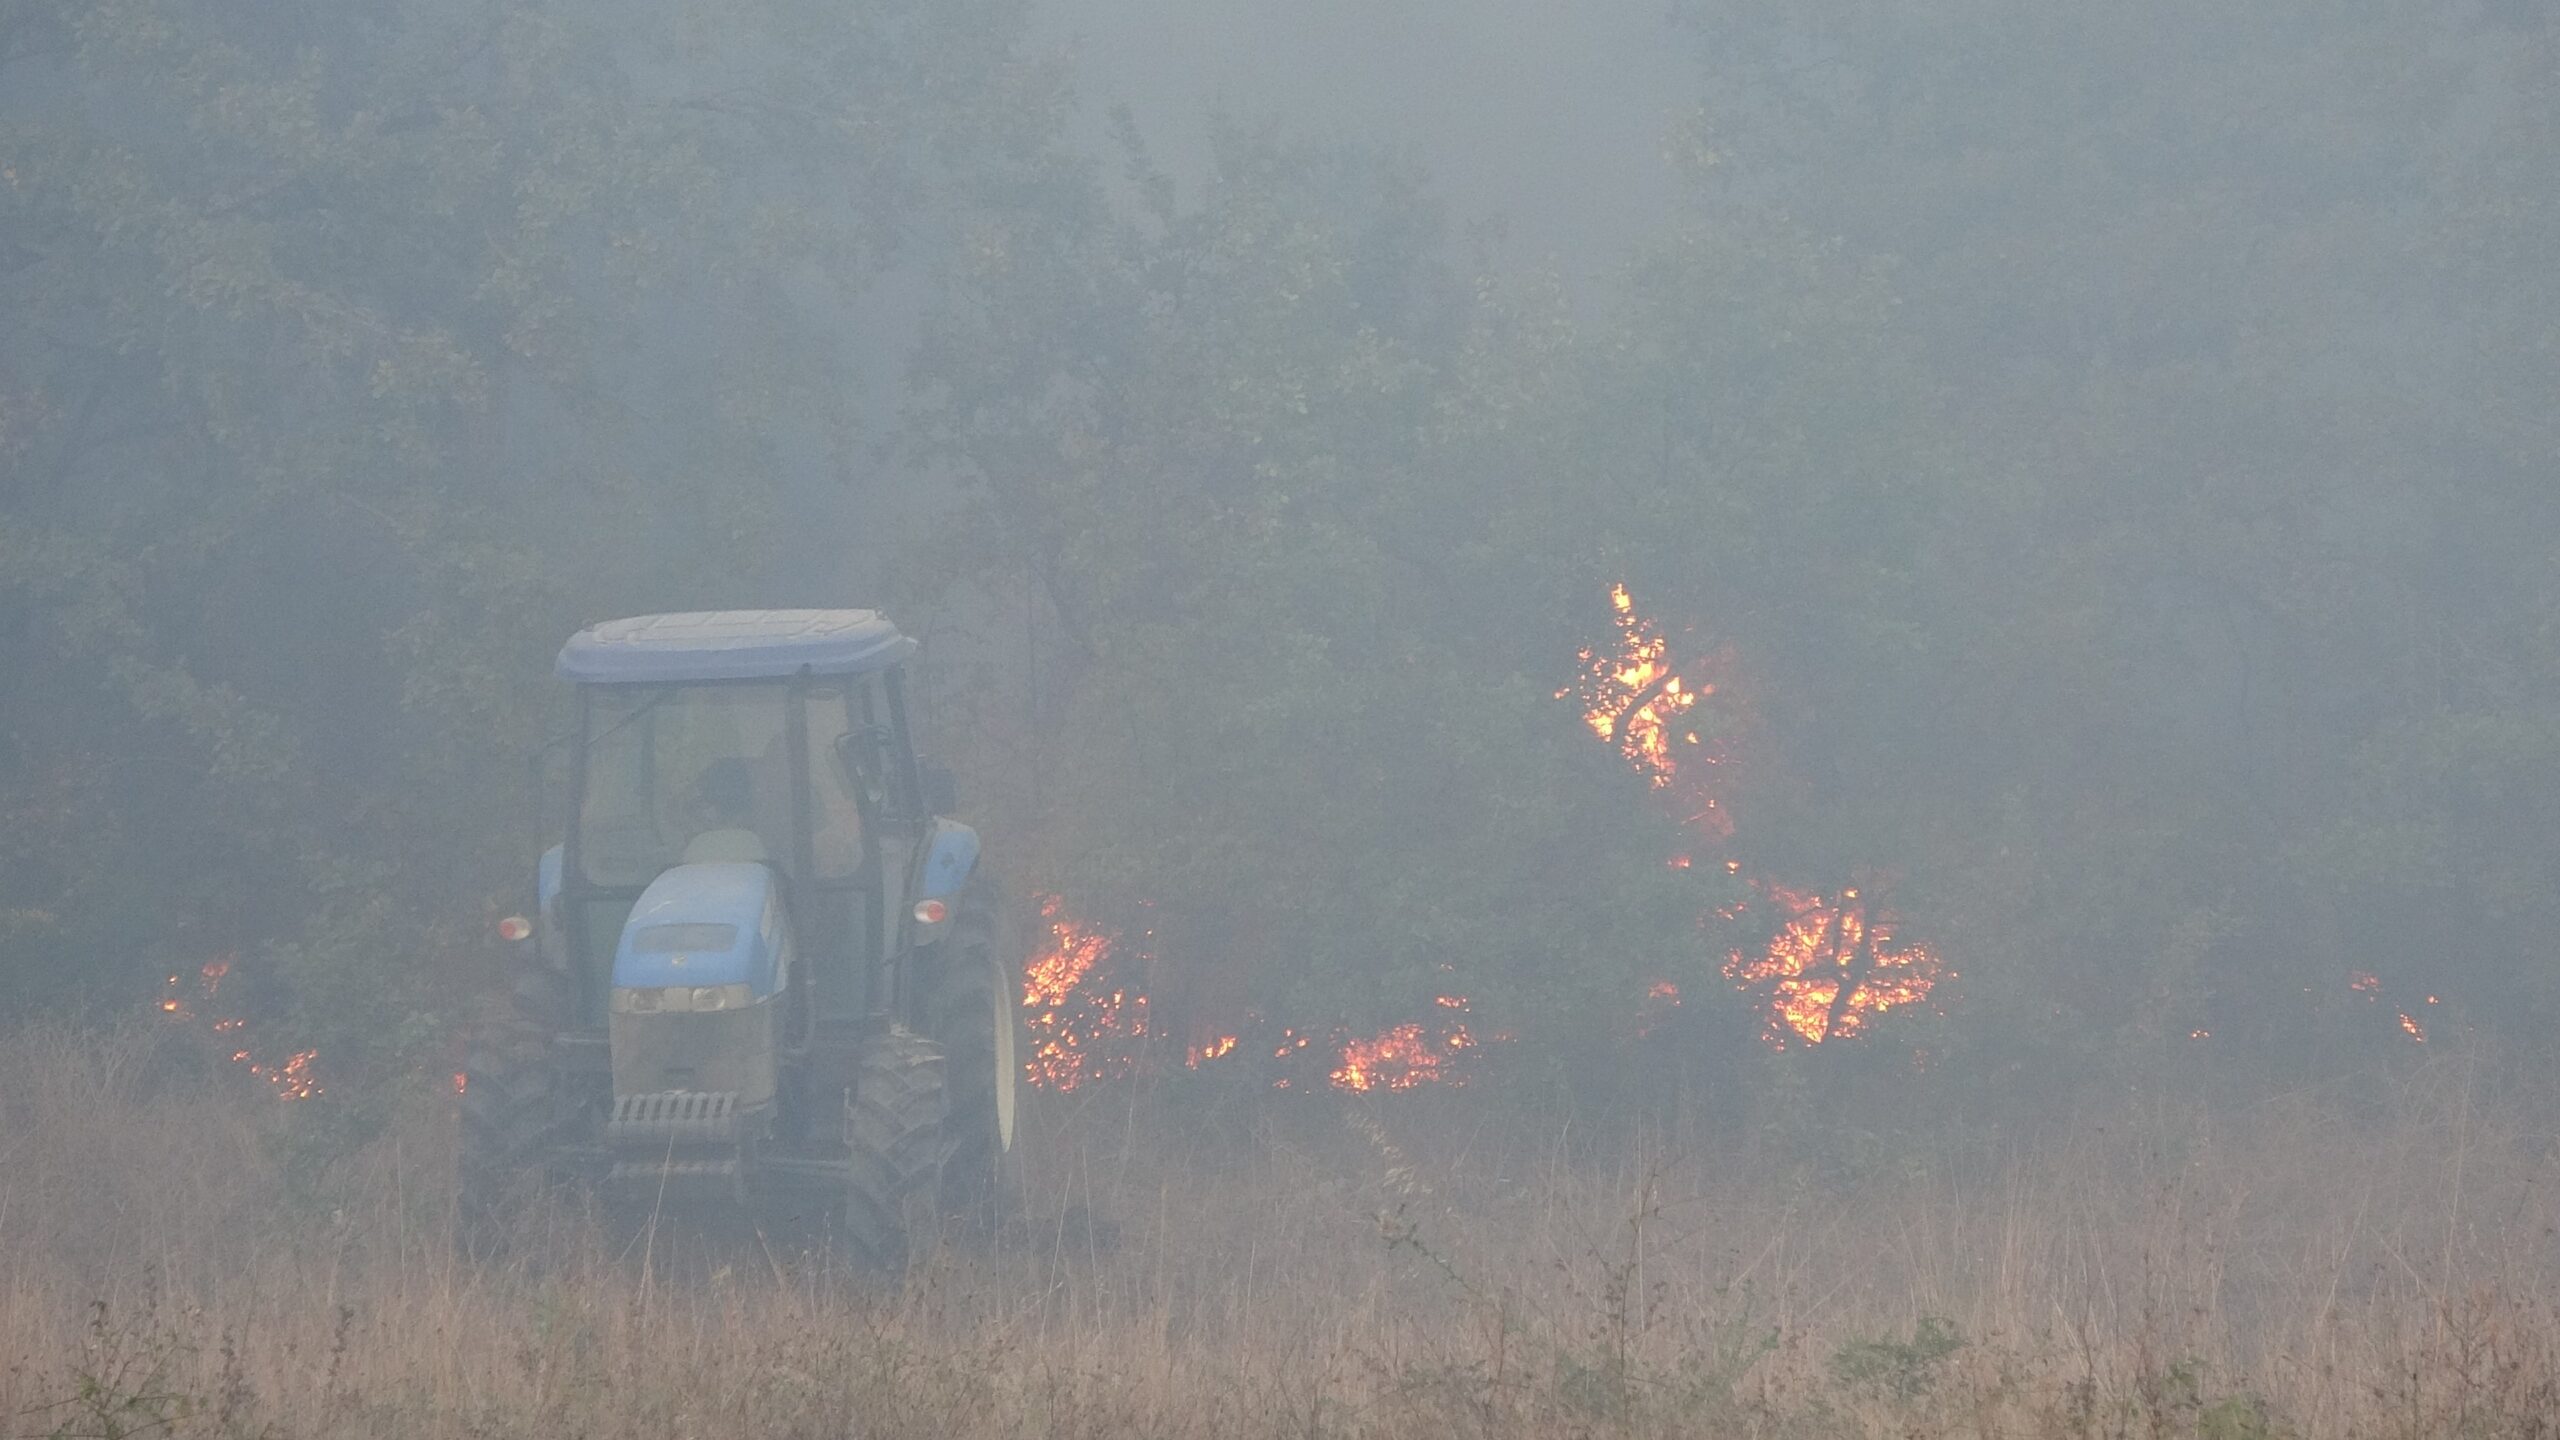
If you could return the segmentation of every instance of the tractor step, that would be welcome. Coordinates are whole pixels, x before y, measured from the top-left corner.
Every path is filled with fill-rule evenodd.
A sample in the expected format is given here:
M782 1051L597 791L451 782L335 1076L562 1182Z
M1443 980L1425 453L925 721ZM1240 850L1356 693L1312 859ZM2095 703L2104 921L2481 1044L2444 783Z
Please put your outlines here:
M607 1144L619 1150L705 1144L734 1145L742 1136L742 1116L735 1092L664 1091L616 1096L606 1131Z
M842 1193L850 1174L850 1164L843 1158L829 1158L769 1151L760 1154L757 1163L759 1184L776 1192L809 1192L833 1197Z
M657 1161L627 1160L615 1162L607 1178L608 1187L616 1189L644 1188L665 1185L690 1189L707 1184L727 1188L737 1185L743 1165L736 1157L706 1159L692 1158Z

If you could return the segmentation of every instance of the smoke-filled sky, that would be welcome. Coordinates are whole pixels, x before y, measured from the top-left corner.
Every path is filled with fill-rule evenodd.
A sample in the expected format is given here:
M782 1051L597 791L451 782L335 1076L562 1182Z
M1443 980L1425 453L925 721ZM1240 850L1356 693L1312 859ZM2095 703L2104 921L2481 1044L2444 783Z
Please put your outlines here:
M2560 457L2560 47L2543 6L2174 0L2136 11L2007 0L762 0L370 0L364 5L0 4L0 845L0 1013L140 991L236 953L232 994L301 995L347 1066L379 1035L314 977L412 975L445 926L518 888L534 853L518 760L569 724L550 657L579 625L615 615L734 605L878 603L928 639L921 707L1011 873L1106 927L1152 926L1203 974L1162 1001L1374 1029L1462 988L1489 1034L1537 1012L1615 1025L1660 981L1702 1015L1752 933L1698 940L1722 874L1863 898L1960 975L1939 1016L1980 1057L2067 1028L2155 1057L2193 1043L2318 1059L2415 1043L2397 1013L2533 1027L2560 1003L2545 937L2559 930ZM1624 586L1685 665L1730 656L1731 686L1697 704L1699 743L1728 751L1733 869L1665 870L1680 829L1560 700ZM1124 181L1108 118L1122 104L1176 189L1169 201Z
M1673 124L1696 107L1696 67L1662 0L1482 0L1468 5L1418 0L1043 0L1034 6L1035 35L1072 48L1090 144L1101 144L1106 107L1127 104L1158 163L1189 180L1207 165L1207 116L1221 111L1244 123L1271 122L1303 134L1392 147L1427 169L1458 231L1489 222L1504 238L1498 253L1514 263L1552 264L1577 282L1619 262L1629 244L1673 212L1676 185L1664 152Z

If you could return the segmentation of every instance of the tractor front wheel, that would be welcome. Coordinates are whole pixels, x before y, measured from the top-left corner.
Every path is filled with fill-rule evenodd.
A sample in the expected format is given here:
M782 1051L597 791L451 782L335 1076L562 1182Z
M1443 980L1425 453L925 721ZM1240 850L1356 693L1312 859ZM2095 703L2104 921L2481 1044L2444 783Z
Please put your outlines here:
M509 1006L475 1033L460 1076L456 1238L467 1254L490 1255L501 1249L527 1206L548 1185L550 1152L562 1134L564 1113L552 1048L570 1009L565 978L546 969L528 968L519 973Z
M849 1174L842 1212L843 1231L857 1259L877 1271L894 1274L933 1242L939 1208L945 1120L949 1110L945 1058L939 1048L902 1025L894 1025L865 1046L847 1102L845 1130Z

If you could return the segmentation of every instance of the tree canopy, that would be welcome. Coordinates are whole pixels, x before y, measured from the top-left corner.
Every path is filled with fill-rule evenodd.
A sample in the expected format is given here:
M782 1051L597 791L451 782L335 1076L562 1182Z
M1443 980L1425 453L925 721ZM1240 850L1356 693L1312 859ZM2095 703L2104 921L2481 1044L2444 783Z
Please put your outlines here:
M2282 3L2101 13L1999 0L1684 0L1699 73L1684 210L1580 302L1556 276L1473 257L1394 136L1315 140L1224 117L1202 182L1068 144L1069 75L1027 47L1014 4L399 1L369 5L0 4L0 1009L117 1003L205 956L244 951L354 1059L424 1041L457 1005L436 964L513 892L536 847L522 760L558 721L548 654L575 625L614 613L789 601L884 604L927 636L936 713L1007 865L1146 941L1168 1028L1246 1011L1365 1026L1465 992L1493 1027L1619 1039L1650 986L1675 984L1710 1045L1750 1033L1723 962L1777 925L1769 885L1867 901L1952 969L1939 1016L1900 1017L1942 1053L1989 1055L2073 1037L2152 1056L2213 1036L2314 1057L2427 1023L2535 1032L2560 1000L2544 940L2560 922L2560 491L2560 53L2532 8ZM1595 739L1568 693L1623 584L1702 685L1680 728L1721 764L1706 828Z

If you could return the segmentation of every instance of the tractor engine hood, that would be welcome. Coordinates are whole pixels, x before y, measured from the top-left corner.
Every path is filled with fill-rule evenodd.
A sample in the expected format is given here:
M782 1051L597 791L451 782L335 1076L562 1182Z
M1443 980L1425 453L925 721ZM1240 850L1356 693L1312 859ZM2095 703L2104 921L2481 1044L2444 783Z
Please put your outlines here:
M772 871L755 862L680 865L661 874L638 899L616 948L608 1032L613 1086L619 1104L651 1096L676 1108L716 1101L727 1115L759 1113L775 1101L781 1006L774 999L788 983L793 957ZM672 1141L639 1119L624 1140L662 1147Z
M775 901L774 878L767 866L751 863L708 863L677 866L662 873L639 897L621 934L612 965L612 983L616 990L745 985L757 1000L771 996L779 986L785 962L783 928Z

